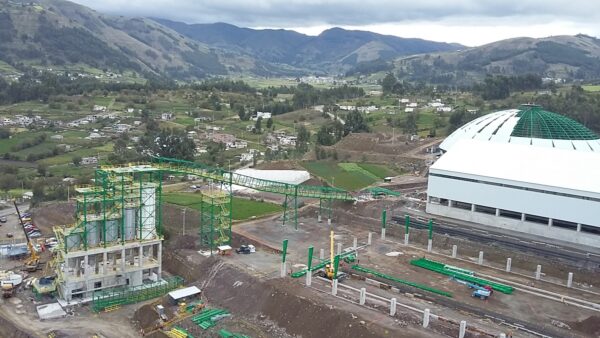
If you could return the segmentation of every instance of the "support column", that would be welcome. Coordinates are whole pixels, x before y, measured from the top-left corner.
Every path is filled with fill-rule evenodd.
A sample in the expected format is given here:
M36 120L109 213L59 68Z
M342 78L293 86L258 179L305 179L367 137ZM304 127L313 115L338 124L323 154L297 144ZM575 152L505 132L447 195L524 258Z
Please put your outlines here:
M460 321L459 334L459 338L464 338L466 331L466 321L462 320L464 321Z
M506 338L506 334L504 333L500 333L499 336L499 338Z
M358 242L357 237L354 237L353 242L353 249L356 250L357 250L358 246Z
M286 276L286 262L282 262L281 265L280 277L283 278Z
M453 201L452 200L448 200L448 207L452 207L453 205Z
M525 217L526 215L527 214L523 213L521 215L521 221L525 221Z
M428 239L427 251L430 252L432 251L432 239Z
M157 249L158 271L157 269L157 273L159 281L161 279L162 271L162 243L159 243Z
M381 231L381 239L384 240L385 240L386 232L386 228L382 228Z
M332 285L332 295L337 295L338 281L337 279L334 279Z
M570 288L572 287L573 275L573 273L571 272L568 273L567 283L567 287Z
M577 230L575 231L580 232L581 232L581 225L579 222L577 225Z
M476 205L475 204L471 204L471 212L475 212L475 209Z
M483 251L479 251L478 264L481 265L483 264L483 259L484 253Z
M395 316L396 312L397 302L396 298L391 298L390 303L390 316Z
M143 267L144 263L143 250L143 246L140 246L139 249L139 254L138 252L139 256L138 261L139 263L139 267Z
M511 272L511 266L512 260L511 258L507 258L506 265L506 272Z
M360 305L364 305L366 300L366 288L361 288L360 290L359 303Z
M342 251L342 243L337 243L337 255L341 255Z
M500 216L500 209L495 209L495 216L498 217Z
M425 329L426 328L429 326L430 314L430 309L425 309L423 313L423 320L422 325Z
M318 218L318 223L321 223L322 221L322 217L319 213Z
M548 226L551 227L553 226L553 220L554 219L550 218L548 220Z
M325 251L324 249L320 249L320 256L319 254L320 260L324 260L325 256Z
M86 281L87 282L89 274L89 256L86 254L84 257L84 278Z
M328 218L327 223L330 227L331 224L331 220L332 219Z
M452 258L456 258L457 256L457 245L453 245L452 248Z
M107 273L108 258L108 254L109 253L105 252L103 254L103 274L106 275Z
M312 279L312 275L311 271L307 271L306 276L306 286L309 287L311 286Z
M372 232L369 232L368 234L367 245L371 245L372 243Z
M126 262L125 248L124 247L121 251L121 271L124 272L125 272Z
M542 266L541 265L537 265L535 274L535 278L536 280L540 280L541 278L541 270Z

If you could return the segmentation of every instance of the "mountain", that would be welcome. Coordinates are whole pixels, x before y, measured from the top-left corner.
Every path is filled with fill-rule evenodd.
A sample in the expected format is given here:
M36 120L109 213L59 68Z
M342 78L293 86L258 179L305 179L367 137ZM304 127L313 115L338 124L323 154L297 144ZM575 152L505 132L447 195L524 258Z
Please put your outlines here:
M600 39L585 35L574 36L556 36L544 38L516 38L499 41L478 47L445 53L437 53L401 58L395 61L395 70L406 80L421 80L440 83L467 83L484 78L487 74L498 75L519 75L531 73L546 77L565 79L589 80L600 78Z
M460 45L416 39L403 38L364 31L351 31L338 28L329 29L316 36L309 36L293 31L280 29L276 30L270 29L257 30L239 27L225 23L203 24L189 24L161 19L153 20L199 42L226 49L242 52L265 61L314 70L338 71L350 68L361 63L379 60L390 60L400 56L445 51L452 51L465 47Z
M230 73L251 73L263 75L280 75L297 74L301 72L285 65L269 64L246 55L231 51L218 49L188 38L150 19L107 16L83 6L60 0L14 1L0 0L0 70L5 66L19 69L26 65L47 68L81 70L85 71L106 70L117 72L130 71L139 74L167 75L174 78L185 79L201 78L210 75L224 75Z

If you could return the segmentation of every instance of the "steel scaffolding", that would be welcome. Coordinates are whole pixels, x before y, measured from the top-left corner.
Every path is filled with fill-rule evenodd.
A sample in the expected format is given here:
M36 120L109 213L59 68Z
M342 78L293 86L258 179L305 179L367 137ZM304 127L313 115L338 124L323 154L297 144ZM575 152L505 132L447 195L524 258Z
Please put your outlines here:
M232 195L229 192L217 191L211 192L201 192L202 198L200 214L200 238L201 246L208 248L211 252L215 251L216 247L222 245L231 245Z
M111 307L135 303L162 296L171 291L182 286L183 284L183 278L178 276L174 276L158 282L133 287L121 288L114 288L110 290L95 292L92 299L92 311L99 312Z

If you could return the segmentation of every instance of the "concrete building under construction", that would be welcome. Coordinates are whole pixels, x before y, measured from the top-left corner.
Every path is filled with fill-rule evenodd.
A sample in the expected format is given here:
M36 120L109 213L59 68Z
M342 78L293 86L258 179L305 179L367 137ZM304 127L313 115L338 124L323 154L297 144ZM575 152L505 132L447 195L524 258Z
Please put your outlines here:
M70 225L55 227L55 233L59 243L53 265L57 275L57 289L60 298L66 302L90 300L97 291L122 287L134 287L161 281L161 267L162 241L160 221L161 170L151 166L127 166L129 167L104 168L96 171L94 186L77 188L78 195L76 199L75 223Z

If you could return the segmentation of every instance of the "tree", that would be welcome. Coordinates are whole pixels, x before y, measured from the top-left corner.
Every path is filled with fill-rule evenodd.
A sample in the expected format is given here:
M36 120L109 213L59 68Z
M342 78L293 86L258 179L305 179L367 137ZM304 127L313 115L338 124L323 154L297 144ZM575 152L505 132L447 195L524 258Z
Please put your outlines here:
M364 118L362 114L356 110L349 112L346 118L346 122L344 126L346 135L351 132L369 132L370 129Z
M406 116L406 117L402 124L402 128L405 133L410 134L416 134L417 130L418 113L411 113Z
M82 160L81 156L77 155L72 158L72 161L75 166L79 166L80 165Z
M37 167L37 171L40 176L46 176L47 172L47 166L45 164L39 163Z
M9 130L5 128L1 128L0 131L0 139L6 139L10 138L10 134L11 135Z
M306 153L308 150L308 145L310 137L310 133L303 124L298 127L297 134L296 145L295 147L298 152L302 154Z
M169 130L165 129L158 132L147 132L137 145L140 154L181 159L190 161L194 159L195 151L195 143L185 135L185 132L178 130Z
M16 175L14 174L4 174L0 176L0 189L6 192L7 192L11 189L15 188L17 185L18 179Z
M267 129L271 129L273 125L273 119L271 118L270 117L267 121L267 125L266 123Z
M262 125L261 127L262 121L262 117L258 117L255 123L254 133L261 133L262 129Z
M397 83L397 80L395 76L390 72L385 76L381 83L383 93L386 94L392 93Z

